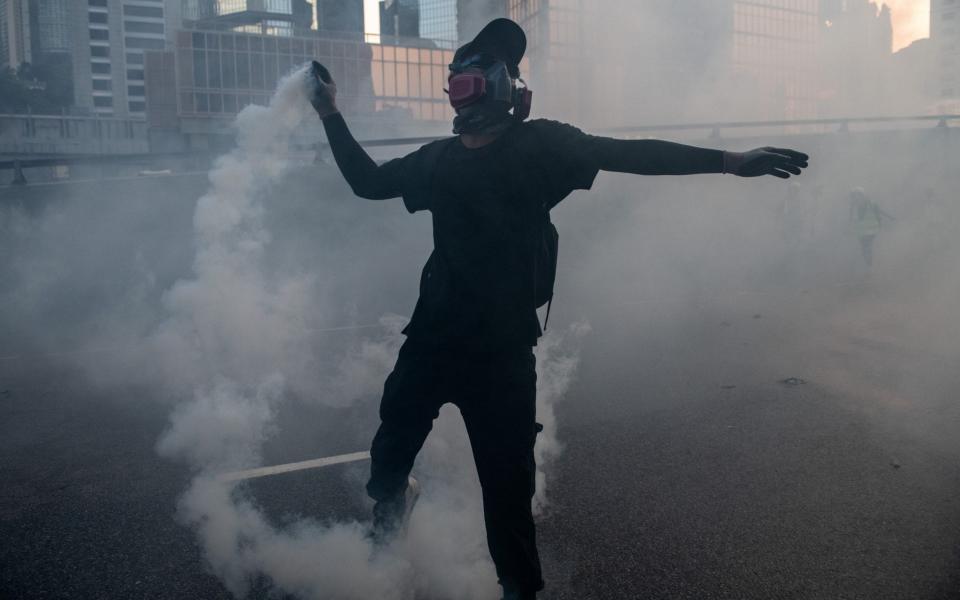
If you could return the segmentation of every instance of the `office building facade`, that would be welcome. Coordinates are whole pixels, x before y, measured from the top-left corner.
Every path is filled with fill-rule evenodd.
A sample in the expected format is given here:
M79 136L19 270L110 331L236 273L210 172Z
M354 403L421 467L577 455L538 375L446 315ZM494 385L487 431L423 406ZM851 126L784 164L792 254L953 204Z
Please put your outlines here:
M305 0L186 0L184 4L182 18L193 22L199 27L207 29L228 30L255 34L290 37L296 35L305 35L310 31L315 18L313 5Z
M419 0L419 33L422 38L454 44L458 39L457 24L457 9L458 2L454 0Z
M818 0L736 0L732 6L733 72L744 102L758 97L764 101L756 105L757 117L761 120L816 118L818 89L817 72L818 58L817 54L820 25Z
M281 77L310 60L318 59L328 67L338 83L338 105L349 117L374 118L378 115L409 121L450 121L454 115L443 89L446 82L447 66L452 59L452 50L365 43L361 40L330 38L319 36L266 36L232 31L184 30L177 33L174 50L169 58L160 57L163 53L152 53L156 72L147 73L153 88L176 86L176 96L166 96L165 106L151 106L196 123L204 119L229 119L249 104L267 104ZM172 82L169 73L174 73Z
M87 0L87 42L85 56L78 58L88 63L89 91L92 109L96 114L124 117L143 117L146 109L144 63L144 52L152 50L162 50L167 47L168 34L179 25L179 13L177 3L163 0ZM84 98L78 96L78 104L84 105Z
M34 0L31 4L31 40L35 54L58 53L67 53L71 50L69 13L68 12L69 0Z
M315 0L316 26L321 35L332 36L338 36L343 33L345 37L353 36L359 38L364 32L364 0Z
M936 83L944 109L956 110L960 109L960 0L931 0L930 32L935 58Z
M573 120L592 127L637 124L637 122L736 119L770 120L816 116L816 55L818 0L686 0L682 3L590 2L583 0L508 0L508 15L523 26L528 35L529 78L535 94L535 107L554 117Z
M0 63L15 69L24 63L33 63L58 54L68 59L73 49L72 34L75 28L71 18L71 2L67 0L0 0Z
M821 16L821 29L818 44L818 72L821 98L819 108L822 116L834 116L891 114L895 110L891 103L895 96L906 96L895 92L906 91L890 89L894 67L892 51L893 39L892 19L889 8L885 6L878 10L877 6L868 0L848 0L844 2L834 2ZM916 77L910 76L903 79L913 81Z
M380 35L384 38L420 38L420 0L380 0Z
M30 3L26 0L0 0L0 68L5 67L15 69L23 63L28 63L32 61L30 26Z

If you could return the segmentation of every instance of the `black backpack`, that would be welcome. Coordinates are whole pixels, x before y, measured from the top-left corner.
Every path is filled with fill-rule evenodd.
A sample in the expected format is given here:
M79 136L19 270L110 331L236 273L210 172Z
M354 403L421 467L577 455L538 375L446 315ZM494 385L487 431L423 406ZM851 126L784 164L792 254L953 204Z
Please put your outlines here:
M559 243L559 233L550 218L549 209L544 207L539 228L539 237L537 241L538 245L534 257L534 294L536 309L548 305L544 321L543 330L546 330L552 304L557 267Z

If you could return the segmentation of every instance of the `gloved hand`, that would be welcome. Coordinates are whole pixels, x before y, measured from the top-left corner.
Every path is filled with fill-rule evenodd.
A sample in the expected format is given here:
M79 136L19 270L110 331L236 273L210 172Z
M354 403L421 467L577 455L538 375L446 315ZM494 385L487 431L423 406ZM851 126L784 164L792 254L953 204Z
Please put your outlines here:
M317 61L312 61L311 67L307 74L307 92L311 103L321 119L332 114L339 112L336 103L337 87L328 70Z
M731 173L743 177L756 177L764 175L772 175L784 179L789 178L791 174L799 175L802 169L808 166L808 155L803 153L788 149L769 147L763 147L741 153L735 152L724 152L724 158L723 173Z

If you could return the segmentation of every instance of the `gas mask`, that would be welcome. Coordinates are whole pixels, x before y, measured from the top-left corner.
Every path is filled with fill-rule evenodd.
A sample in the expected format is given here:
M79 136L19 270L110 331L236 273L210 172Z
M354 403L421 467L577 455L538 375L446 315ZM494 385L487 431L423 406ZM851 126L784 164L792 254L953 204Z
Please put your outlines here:
M512 77L506 63L483 54L479 54L451 64L447 91L450 103L457 113L454 123L454 133L476 133L502 129L510 125L510 119L522 121L530 115L532 94L522 79Z

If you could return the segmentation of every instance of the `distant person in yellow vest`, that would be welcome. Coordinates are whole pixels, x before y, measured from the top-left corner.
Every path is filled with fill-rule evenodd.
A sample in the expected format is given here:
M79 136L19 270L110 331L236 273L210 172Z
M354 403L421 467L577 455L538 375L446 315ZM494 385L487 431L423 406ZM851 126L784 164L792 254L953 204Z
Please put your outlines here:
M893 220L893 217L881 209L865 192L863 188L857 187L850 192L850 221L853 233L858 237L863 257L868 268L872 266L873 258L873 246L876 236L880 233L884 219Z

